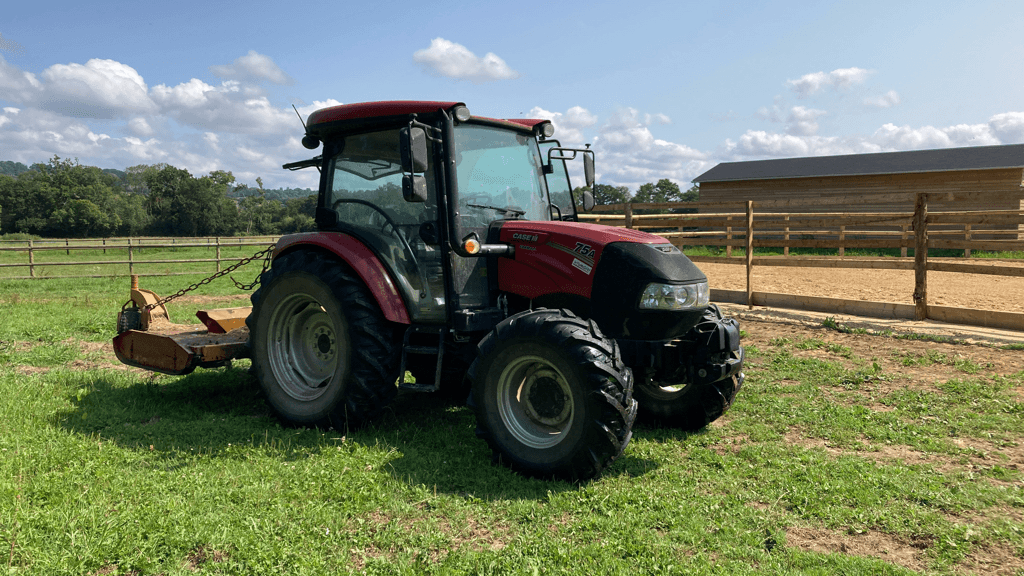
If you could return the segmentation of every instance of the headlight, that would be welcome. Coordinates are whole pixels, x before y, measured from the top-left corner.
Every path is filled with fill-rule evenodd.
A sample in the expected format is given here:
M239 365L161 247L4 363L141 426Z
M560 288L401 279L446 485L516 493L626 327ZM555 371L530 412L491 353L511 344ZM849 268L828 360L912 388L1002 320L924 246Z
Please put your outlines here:
M640 310L684 310L700 308L709 305L709 290L708 285L705 281L696 284L680 285L673 285L658 283L651 283L645 289L640 300Z

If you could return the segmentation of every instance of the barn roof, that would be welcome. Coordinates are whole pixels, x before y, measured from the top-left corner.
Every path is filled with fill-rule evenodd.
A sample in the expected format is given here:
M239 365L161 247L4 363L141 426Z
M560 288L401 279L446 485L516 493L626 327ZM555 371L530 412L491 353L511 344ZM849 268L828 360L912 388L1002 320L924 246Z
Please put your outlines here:
M849 176L1016 168L1024 168L1024 144L1015 144L897 152L797 158L721 163L694 179L695 183L729 181L840 176Z

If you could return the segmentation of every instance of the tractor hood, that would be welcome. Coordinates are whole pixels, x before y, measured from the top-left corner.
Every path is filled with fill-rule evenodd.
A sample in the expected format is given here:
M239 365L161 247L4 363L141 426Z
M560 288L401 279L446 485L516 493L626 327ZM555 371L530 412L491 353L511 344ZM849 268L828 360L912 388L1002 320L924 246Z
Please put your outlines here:
M683 333L695 324L703 312L703 308L672 313L639 309L640 296L651 282L679 285L706 282L706 277L680 250L663 238L652 234L628 229L574 222L513 220L500 223L499 240L514 247L513 258L497 258L499 290L534 300L555 296L586 299L591 315L608 335L621 338L669 339Z
M596 247L602 247L613 242L628 242L648 244L669 244L668 240L656 235L631 229L586 223L554 221L535 221L511 220L503 223L500 238L502 242L515 243L513 235L517 233L532 232L545 234L570 236Z
M638 244L656 246L671 247L670 243L655 235L628 229L574 222L510 220L501 223L498 240L514 247L515 254L512 259L503 258L499 260L499 282L501 289L532 299L548 294L562 293L590 299L596 267L607 247L616 243Z

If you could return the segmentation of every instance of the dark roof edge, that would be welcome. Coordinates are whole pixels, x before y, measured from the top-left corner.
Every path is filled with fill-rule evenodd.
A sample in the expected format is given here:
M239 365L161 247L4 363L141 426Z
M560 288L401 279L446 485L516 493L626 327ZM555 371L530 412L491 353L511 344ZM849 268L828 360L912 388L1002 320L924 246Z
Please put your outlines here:
M707 182L746 181L785 179L920 173L956 172L982 170L998 170L1024 168L1024 144L1006 144L1000 145L980 146L822 156L817 156L726 162L720 163L693 179L695 183Z
M784 176L771 176L752 178L717 178L706 181L711 182L743 181L750 180L767 180L800 179L857 176L873 176L902 174L976 171L1018 169L1024 169L1024 162L1020 165L1016 165L976 168L960 168L925 170L910 170L895 172L871 172L855 173L829 174L815 174L803 176L792 175ZM699 183L702 175L690 181L694 183Z

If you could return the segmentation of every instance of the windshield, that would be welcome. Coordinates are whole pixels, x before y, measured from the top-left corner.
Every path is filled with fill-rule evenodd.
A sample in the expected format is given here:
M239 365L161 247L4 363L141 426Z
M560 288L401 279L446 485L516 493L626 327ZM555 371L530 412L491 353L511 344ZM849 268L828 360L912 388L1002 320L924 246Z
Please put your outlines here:
M486 227L491 221L504 218L518 218L530 220L551 220L541 166L542 162L536 143L532 136L505 129L463 124L455 129L455 154L459 194L459 212L466 227Z

